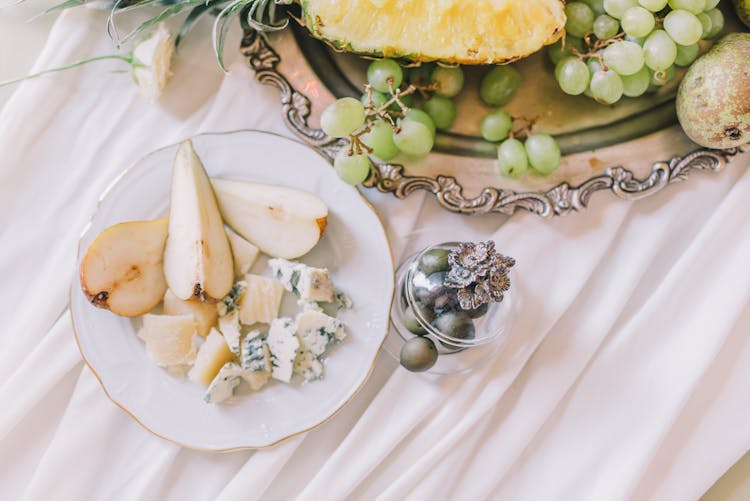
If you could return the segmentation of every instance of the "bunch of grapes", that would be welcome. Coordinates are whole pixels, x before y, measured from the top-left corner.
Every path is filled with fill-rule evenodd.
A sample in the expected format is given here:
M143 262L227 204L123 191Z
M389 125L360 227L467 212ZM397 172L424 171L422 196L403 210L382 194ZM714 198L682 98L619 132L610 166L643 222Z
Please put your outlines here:
M700 54L699 40L715 38L724 28L724 18L717 6L720 0L582 0L567 3L565 8L567 16L566 36L549 48L549 56L555 65L555 77L561 89L568 94L575 95L584 94L603 104L612 104L620 100L622 96L636 97L648 92L654 92L675 78L675 66L689 66Z
M341 149L334 160L334 166L339 176L347 183L358 184L368 179L371 167L369 154L387 162L399 154L418 159L428 154L433 148L436 130L451 128L456 118L456 106L452 98L462 90L464 82L464 72L458 67L443 67L426 64L412 68L403 68L393 60L381 59L372 62L368 67L365 91L360 100L349 97L338 99L325 109L321 117L321 127L325 133L332 137L349 139L349 146Z

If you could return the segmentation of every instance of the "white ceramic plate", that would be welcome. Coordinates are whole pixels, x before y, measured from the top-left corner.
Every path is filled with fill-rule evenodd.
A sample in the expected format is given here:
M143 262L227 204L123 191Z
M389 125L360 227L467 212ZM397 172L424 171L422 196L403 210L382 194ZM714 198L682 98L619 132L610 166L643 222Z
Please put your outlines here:
M254 131L199 135L193 138L193 143L210 176L287 185L314 193L324 200L330 210L327 230L320 243L303 260L307 264L329 267L336 285L351 297L355 307L338 315L347 325L348 338L328 351L324 359L325 372L322 380L305 383L297 381L289 385L273 381L257 393L246 389L222 405L208 405L202 399L204 388L189 381L173 377L150 361L136 332L139 321L120 317L88 304L76 280L71 286L71 307L74 326L81 353L110 398L148 430L161 437L187 447L216 451L266 447L315 427L331 417L352 399L368 378L387 331L390 305L394 283L391 251L382 225L371 207L356 189L342 182L324 159L304 145L276 135ZM155 151L125 171L104 194L94 215L80 241L78 263L90 243L104 228L123 221L148 219L167 214L171 171L177 145ZM295 299L288 294L282 306L282 315L293 315L297 310ZM268 275L265 258L259 260L251 271Z

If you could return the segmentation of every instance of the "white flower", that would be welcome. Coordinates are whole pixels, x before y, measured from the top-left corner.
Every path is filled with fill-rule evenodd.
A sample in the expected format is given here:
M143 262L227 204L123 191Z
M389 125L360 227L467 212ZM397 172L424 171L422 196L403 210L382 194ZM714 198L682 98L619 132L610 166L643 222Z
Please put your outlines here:
M161 94L171 76L171 64L174 51L174 44L171 34L164 24L160 23L150 35L136 45L133 51L134 62L133 67L133 76L139 88L140 93L148 100L156 100Z

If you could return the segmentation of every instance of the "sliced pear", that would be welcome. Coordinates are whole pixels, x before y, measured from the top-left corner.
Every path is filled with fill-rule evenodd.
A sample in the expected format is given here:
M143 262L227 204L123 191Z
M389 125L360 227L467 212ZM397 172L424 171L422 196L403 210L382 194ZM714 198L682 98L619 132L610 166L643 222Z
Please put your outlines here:
M173 167L168 235L164 257L164 271L167 283L176 297L186 300L194 296L204 301L222 299L231 289L233 282L233 260L230 246L212 187L206 172L190 141L180 144Z
M226 230L233 257L234 265L234 273L237 278L249 272L256 260L260 252L259 248L246 240L229 227Z
M180 315L189 314L193 315L197 331L197 333L203 337L207 336L211 328L217 324L218 312L215 304L201 301L195 297L188 300L183 300L176 297L171 290L167 290L163 300L163 310L165 315Z
M204 342L199 349L193 366L188 375L189 379L205 386L208 386L223 366L234 357L230 349L221 333L215 329L212 329Z
M211 179L219 206L225 221L236 232L270 256L291 259L299 257L307 253L317 244L324 232L327 224L328 208L321 199L307 192L287 187L221 179Z
M160 302L167 288L162 266L168 223L166 218L156 220L128 222L117 224L106 229L100 233L88 248L81 264L80 273L80 281L83 292L93 305L107 309L119 315L130 317L140 316L150 311Z
M163 315L145 314L143 318L143 325L137 334L146 344L146 348L150 357L157 365L167 367L192 363L196 357L196 347L194 339L195 325L192 315Z

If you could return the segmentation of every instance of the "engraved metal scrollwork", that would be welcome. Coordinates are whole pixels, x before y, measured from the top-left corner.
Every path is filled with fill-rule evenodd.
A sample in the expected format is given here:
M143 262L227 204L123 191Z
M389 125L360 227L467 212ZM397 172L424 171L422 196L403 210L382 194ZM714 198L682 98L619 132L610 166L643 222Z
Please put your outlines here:
M418 190L424 190L435 195L440 205L450 211L465 214L499 213L509 215L520 209L545 217L568 214L586 209L592 195L599 191L609 191L622 199L637 200L659 192L671 184L685 180L692 171L713 172L721 170L734 156L742 152L741 148L715 150L703 148L665 162L656 162L646 178L638 179L633 172L621 166L608 167L603 174L595 176L576 186L564 182L544 192L519 192L491 187L485 188L475 197L465 197L461 184L453 177L440 175L435 178L406 175L402 165L384 163L375 165L372 176L362 185L403 198ZM321 129L312 128L306 123L311 111L309 99L293 87L277 68L280 58L264 37L243 23L244 34L241 50L260 83L276 86L280 90L283 116L288 128L308 144L314 147L331 160L339 149L345 146L345 140L328 137Z

